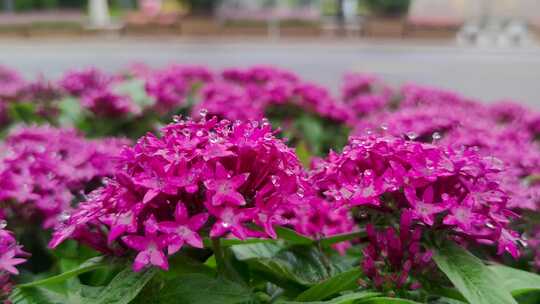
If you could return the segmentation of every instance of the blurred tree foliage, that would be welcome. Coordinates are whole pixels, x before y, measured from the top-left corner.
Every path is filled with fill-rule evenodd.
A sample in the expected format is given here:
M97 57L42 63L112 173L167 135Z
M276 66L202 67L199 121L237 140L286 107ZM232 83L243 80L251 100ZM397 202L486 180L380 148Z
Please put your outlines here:
M178 0L181 4L185 5L190 8L191 12L191 13L199 15L209 15L213 13L214 9L221 1L219 0Z
M406 14L410 5L411 0L361 0L367 7L371 12L377 15L386 16L398 16Z
M15 1L14 2L14 7L16 11L25 11L38 9L53 9L57 7L59 3L58 4L58 0L17 0Z

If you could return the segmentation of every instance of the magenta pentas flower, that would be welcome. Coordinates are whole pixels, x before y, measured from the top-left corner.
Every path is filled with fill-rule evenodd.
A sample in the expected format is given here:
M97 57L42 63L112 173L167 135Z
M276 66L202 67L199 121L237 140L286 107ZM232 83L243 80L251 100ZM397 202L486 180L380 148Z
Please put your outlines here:
M294 152L274 136L269 123L262 121L230 122L226 120L218 121L215 117L207 121L204 116L200 121L180 120L163 128L160 137L148 135L138 140L136 145L123 151L121 155L120 172L103 187L92 193L87 201L79 205L66 221L57 227L50 245L55 247L67 238L74 238L104 252L121 253L128 249L136 252L135 271L147 265L155 265L164 269L168 268L165 256L175 253L184 246L202 247L202 237L218 238L231 236L242 239L249 237L275 237L274 225L287 225L295 211L295 202L300 198L298 194L304 173L300 163ZM253 230L252 224L259 226L262 230Z
M466 98L454 92L437 88L426 86L411 84L407 84L402 87L400 92L402 96L400 103L400 106L417 106L421 105L442 106L470 106L475 107L480 105L479 102Z
M0 66L0 99L8 100L9 101L13 101L19 97L23 92L24 87L26 86L26 82L18 72L9 68L4 66Z
M315 113L322 117L330 119L339 122L348 122L352 117L351 112L344 103L342 103L332 97L329 91L323 87L312 83L302 83L295 86L294 91L294 98L293 102L302 108Z
M307 190L300 190L299 195L302 201L296 204L295 216L291 220L290 225L298 232L304 235L310 236L316 239L352 232L358 230L357 226L353 218L349 207L341 205L337 205L314 194L307 194ZM333 246L340 254L345 254L346 250L351 246L350 242L340 242Z
M257 99L247 88L234 84L223 82L213 82L204 86L200 93L200 101L192 110L193 117L202 111L207 111L209 115L218 116L218 117L233 120L257 120L262 118L264 114L264 106L260 99Z
M429 250L425 249L421 242L422 230L420 227L413 227L413 217L411 212L405 211L401 216L398 229L391 227L379 230L371 223L366 225L366 230L368 238L368 244L363 250L363 258L361 265L363 272L371 282L362 282L362 284L370 285L380 290L393 291L397 289L417 289L421 287L420 283L416 278L427 270L432 258L433 253Z
M59 86L65 90L65 91L74 96L81 96L89 92L95 91L99 91L105 89L115 80L113 76L107 74L102 71L95 68L86 68L88 69L74 70L67 72L59 82Z
M289 71L269 66L254 66L246 69L236 68L231 68L223 70L221 74L222 78L228 81L234 82L245 85L248 84L263 85L269 82L274 81L284 81L288 82L295 83L299 81L299 77L295 74Z
M118 94L109 89L103 89L87 92L81 99L81 103L83 107L87 109L95 115L101 117L115 118L130 115L136 115L140 114L141 110L131 99L130 97Z
M192 66L172 65L166 69L155 71L146 77L146 90L148 94L156 99L155 109L159 112L168 112L177 108L185 105L186 99L192 92L197 85L211 81L214 77L211 71L201 66Z
M393 94L391 89L387 86L376 76L371 74L357 73L346 73L343 77L343 81L341 89L341 97L343 101L347 103L361 96L370 95L375 95L388 98Z
M6 230L6 221L0 218L0 300L10 294L13 285L9 276L20 274L16 267L26 261L25 257L29 255L22 250L22 246L17 243L14 236L10 231Z
M498 245L499 253L506 251L516 258L519 254L517 243L518 238L509 226L509 221L514 215L508 208L509 197L499 184L498 174L504 168L499 160L492 157L483 157L473 149L455 149L410 141L395 137L387 136L368 135L363 137L353 137L344 149L342 154L331 154L326 162L320 163L312 172L312 182L335 204L359 208L368 214L371 212L395 215L399 218L403 212L408 211L415 224L433 231L441 231L460 240Z
M59 216L70 209L72 201L83 191L88 187L93 188L92 184L99 183L102 177L111 176L115 171L115 158L126 141L114 139L94 140L87 140L79 136L75 131L42 126L43 127L27 127L16 129L9 134L3 143L0 155L0 202L7 204L7 208L13 209L13 213L22 218L38 220L44 227L51 227L59 220Z

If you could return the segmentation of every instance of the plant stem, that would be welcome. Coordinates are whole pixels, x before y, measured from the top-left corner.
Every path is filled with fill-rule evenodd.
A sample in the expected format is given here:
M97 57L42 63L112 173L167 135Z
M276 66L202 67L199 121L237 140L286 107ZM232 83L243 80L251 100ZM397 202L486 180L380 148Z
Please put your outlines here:
M212 246L216 262L218 272L221 276L226 277L227 277L226 271L226 267L223 248L222 248L220 239L218 238L212 238Z

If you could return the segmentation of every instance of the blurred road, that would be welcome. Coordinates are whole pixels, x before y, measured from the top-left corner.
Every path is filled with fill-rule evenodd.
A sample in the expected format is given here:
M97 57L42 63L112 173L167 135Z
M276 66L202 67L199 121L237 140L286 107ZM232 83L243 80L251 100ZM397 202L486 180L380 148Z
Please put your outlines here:
M485 49L457 47L450 44L428 45L423 42L419 44L407 40L403 42L315 41L277 41L237 40L233 41L215 40L181 40L172 38L135 40L135 39L109 37L101 40L95 38L68 40L63 39L35 40L0 40L0 64L5 64L18 69L28 76L34 76L39 72L51 77L59 77L64 70L94 65L113 72L134 61L145 62L153 66L162 66L170 62L208 65L215 68L234 66L247 66L255 64L271 64L291 69L308 79L336 88L343 72L350 70L375 73L394 85L409 81L457 90L466 95L489 101L509 98L526 103L540 109L540 48L532 46L520 49Z

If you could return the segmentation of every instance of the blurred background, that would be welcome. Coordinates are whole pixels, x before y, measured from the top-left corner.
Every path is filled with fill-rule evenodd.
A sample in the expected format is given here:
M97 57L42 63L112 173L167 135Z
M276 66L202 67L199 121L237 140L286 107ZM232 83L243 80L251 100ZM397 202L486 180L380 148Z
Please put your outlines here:
M173 63L204 64L214 68L270 64L293 70L303 77L337 89L341 75L348 70L377 74L393 85L410 82L439 86L488 101L511 99L540 108L540 91L537 84L540 77L540 48L537 41L540 36L540 0L108 0L0 0L0 63L15 68L31 78L43 73L48 77L57 77L70 68L94 66L114 72L134 62L143 62L155 67Z

